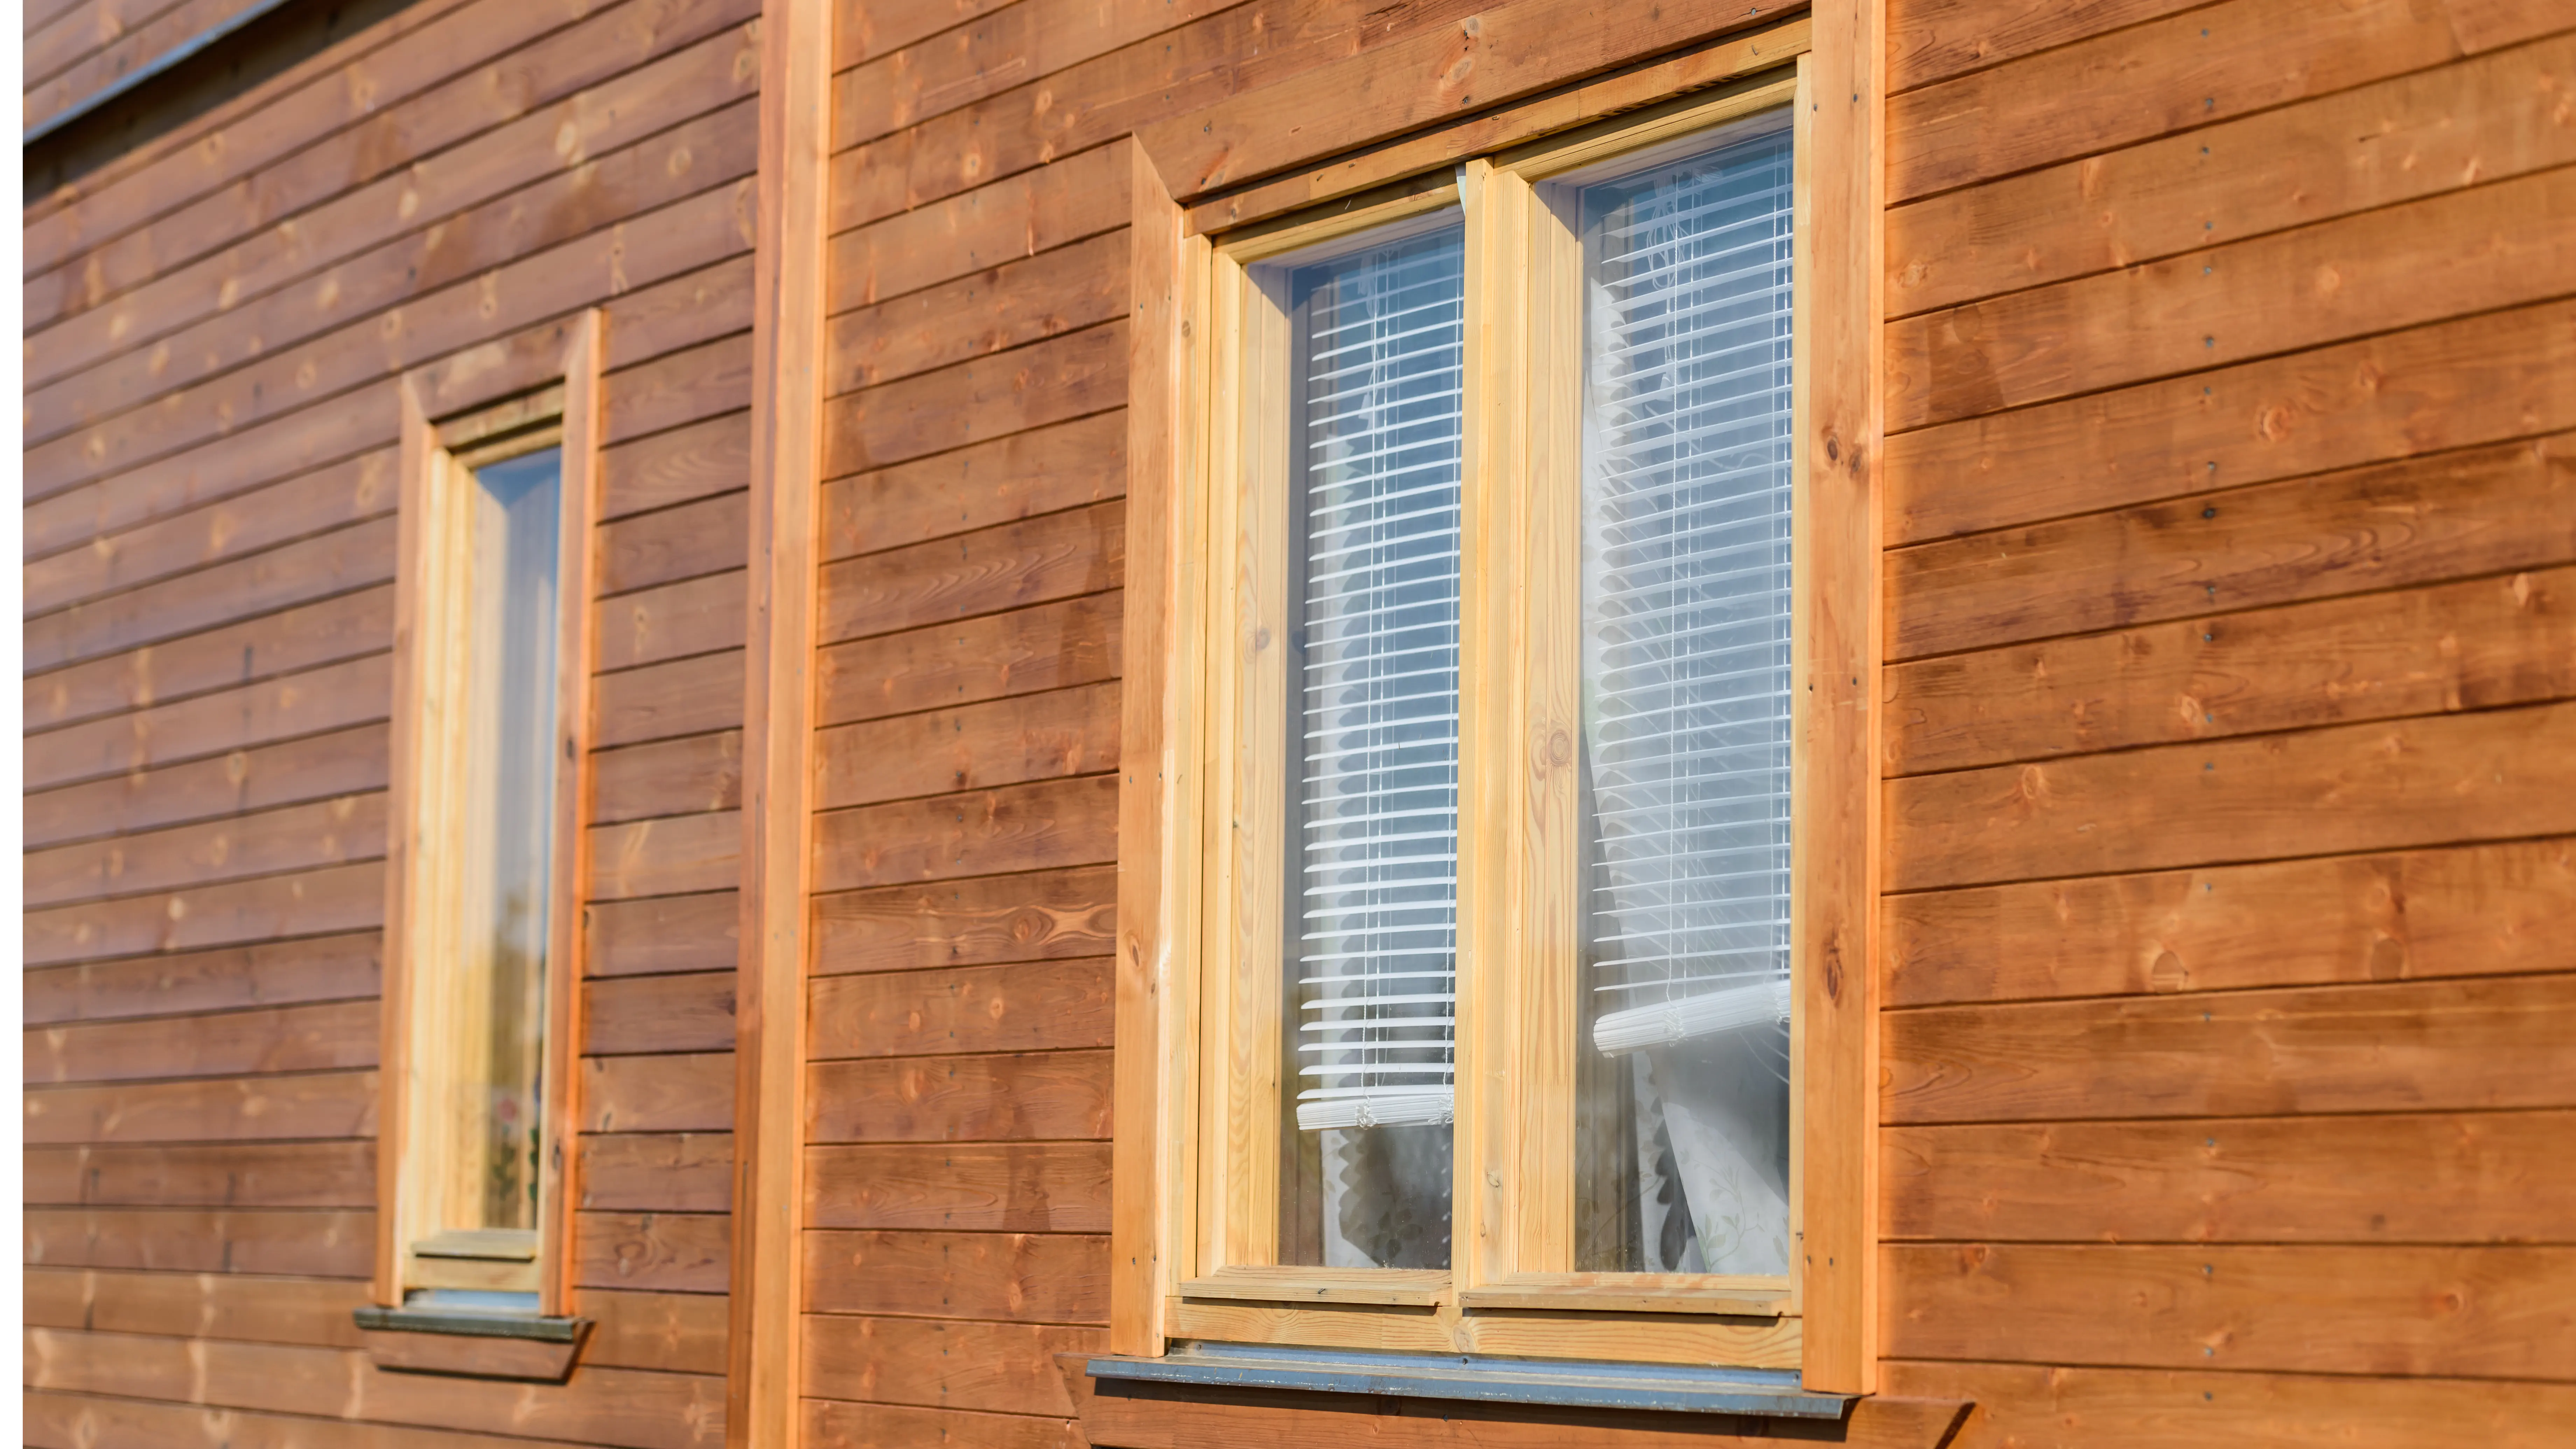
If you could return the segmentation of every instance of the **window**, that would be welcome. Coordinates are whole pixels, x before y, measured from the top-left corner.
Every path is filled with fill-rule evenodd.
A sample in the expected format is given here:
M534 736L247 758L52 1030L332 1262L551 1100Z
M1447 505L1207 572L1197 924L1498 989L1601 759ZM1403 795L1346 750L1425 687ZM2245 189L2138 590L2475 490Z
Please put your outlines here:
M1193 613L1206 714L1197 727L1196 858L1164 875L1196 908L1158 1040L1177 1043L1169 1073L1167 1296L1121 1346L1252 1345L1801 1369L1811 1287L1840 1312L1869 1121L1847 1084L1857 1055L1842 955L1857 932L1846 871L1873 782L1826 716L1865 697L1867 674L1814 619L1862 617L1877 559L1850 546L1849 500L1808 487L1806 314L1812 262L1797 75L1779 73L1483 158L1308 218L1262 223L1184 249L1181 338L1206 337L1189 410L1204 430L1178 467L1206 607Z
M407 391L397 611L393 855L389 865L385 1064L377 1312L364 1326L436 1333L566 1314L566 1208L587 702L592 369L568 365L565 382L431 423ZM585 321L573 357L586 361L596 328Z

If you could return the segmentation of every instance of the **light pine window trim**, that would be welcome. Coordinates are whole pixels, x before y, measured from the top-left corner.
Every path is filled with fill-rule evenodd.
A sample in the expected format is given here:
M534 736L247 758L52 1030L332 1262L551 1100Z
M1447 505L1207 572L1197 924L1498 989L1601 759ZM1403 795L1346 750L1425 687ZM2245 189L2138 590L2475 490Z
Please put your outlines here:
M1730 1363L1799 1369L1809 1390L1863 1394L1875 1388L1876 1078L1880 552L1879 422L1880 118L1876 6L1822 8L1790 74L1771 70L1223 237L1190 235L1190 217L1224 213L1218 203L1183 212L1140 147L1135 166L1126 783L1121 836L1121 914L1111 1349L1150 1356L1182 1337L1393 1350ZM1239 641L1216 625L1231 588L1220 460L1239 332L1218 304L1224 266L1391 219L1409 203L1454 184L1467 218L1470 379L1463 614L1484 642L1531 605L1520 586L1575 595L1572 553L1540 573L1492 571L1542 528L1571 532L1576 496L1565 488L1541 504L1565 517L1503 517L1488 492L1511 468L1564 466L1579 443L1579 417L1503 404L1539 368L1577 365L1544 331L1573 321L1523 312L1535 340L1494 307L1489 274L1539 278L1582 263L1572 234L1528 228L1548 176L1783 104L1794 106L1799 284L1795 310L1795 710L1793 1195L1800 1262L1790 1279L1574 1274L1570 1222L1556 1206L1495 1189L1552 1149L1542 1134L1521 1134L1513 1096L1543 1087L1536 1077L1471 1072L1502 1060L1479 1040L1541 1040L1514 1026L1562 982L1471 969L1462 973L1458 1153L1451 1273L1346 1272L1209 1260L1210 1245L1246 1241L1241 1226L1203 1220L1213 1196L1244 1191L1206 1156L1232 1108L1211 1114L1209 1084L1228 1079L1224 1012L1203 999L1223 957L1226 854L1215 847L1234 756L1221 746ZM1462 955L1515 960L1515 938L1570 922L1580 900L1556 862L1575 827L1568 767L1526 771L1471 765L1462 774L1462 815L1533 809L1541 827L1507 842L1461 827ZM1560 613L1563 632L1490 659L1462 640L1466 671L1557 681L1469 724L1461 756L1514 761L1575 727L1573 619ZM1510 906L1480 914L1469 898Z
M534 1288L543 1317L570 1313L582 907L587 868L594 524L600 475L602 318L594 309L568 323L556 380L512 398L432 420L444 373L425 367L402 379L396 595L380 1069L377 1224L373 1302L399 1308L410 1286ZM410 1281L434 1165L421 1160L414 1122L425 1055L447 1024L446 1015L417 1001L415 962L450 946L458 889L453 791L459 718L455 686L466 610L456 577L469 546L461 506L472 468L549 446L560 447L557 584L556 755L540 1125L545 1150L539 1165L536 1255L532 1270L427 1286Z

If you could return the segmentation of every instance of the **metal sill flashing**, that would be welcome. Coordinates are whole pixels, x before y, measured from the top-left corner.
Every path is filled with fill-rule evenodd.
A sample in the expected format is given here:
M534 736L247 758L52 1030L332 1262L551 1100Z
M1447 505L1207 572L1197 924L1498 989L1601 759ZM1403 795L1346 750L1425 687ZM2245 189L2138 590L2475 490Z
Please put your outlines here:
M542 1317L533 1315L403 1307L359 1306L352 1313L357 1327L363 1330L394 1331L465 1336L525 1339L559 1343L575 1342L588 1321L577 1317Z
M1857 1400L1852 1396L1806 1392L1794 1372L1661 1365L1313 1350L1207 1343L1180 1343L1164 1357L1093 1356L1086 1365L1092 1379L1224 1388L1285 1390L1611 1409L1840 1420Z

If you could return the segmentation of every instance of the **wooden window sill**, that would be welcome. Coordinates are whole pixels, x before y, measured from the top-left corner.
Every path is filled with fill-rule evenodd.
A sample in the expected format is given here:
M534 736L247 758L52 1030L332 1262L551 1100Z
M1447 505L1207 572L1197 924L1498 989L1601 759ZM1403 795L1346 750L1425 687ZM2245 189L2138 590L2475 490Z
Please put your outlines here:
M590 1333L591 1321L585 1318L468 1312L450 1309L361 1306L352 1312L364 1346L378 1368L395 1371L559 1383L568 1378Z

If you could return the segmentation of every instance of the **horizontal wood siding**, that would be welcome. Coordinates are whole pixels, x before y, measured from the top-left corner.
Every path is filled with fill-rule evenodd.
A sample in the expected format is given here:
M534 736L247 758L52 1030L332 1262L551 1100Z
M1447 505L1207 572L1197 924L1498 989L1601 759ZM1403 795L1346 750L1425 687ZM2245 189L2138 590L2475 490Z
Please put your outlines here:
M2512 0L2023 4L2000 0L1891 0L1887 635L1883 1387L1976 1402L1958 1445L2122 1449L2217 1443L2540 1445L2562 1431L2576 1385L2564 1142L2576 1102L2576 954L2560 925L2576 907L2576 453L2576 255L2530 229L2576 177L2576 14Z
M541 1440L647 1449L711 1449L722 1442L742 622L749 457L750 195L757 163L757 0L422 0L32 205L26 213L26 1202L29 1444L257 1442L450 1449ZM603 471L594 599L593 875L587 885L572 1265L577 1310L598 1323L578 1375L561 1387L378 1373L348 1318L372 1273L400 374L436 366L431 407L476 376L549 380L559 321L589 306L606 313ZM81 0L41 21L30 118L91 70L220 1ZM73 32L108 43L75 57Z

